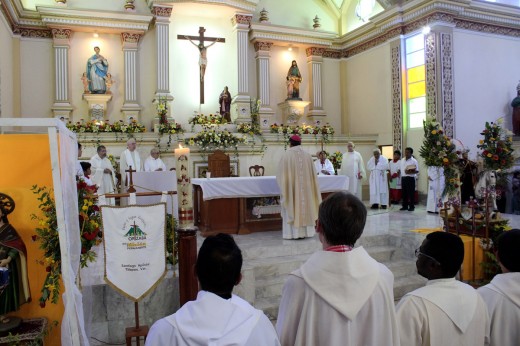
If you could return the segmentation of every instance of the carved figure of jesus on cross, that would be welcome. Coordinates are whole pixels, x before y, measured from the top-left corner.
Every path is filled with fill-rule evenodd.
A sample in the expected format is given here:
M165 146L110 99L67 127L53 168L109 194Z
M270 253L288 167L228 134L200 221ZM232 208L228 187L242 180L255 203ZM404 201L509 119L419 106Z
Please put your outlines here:
M204 104L204 77L207 64L207 49L213 45L218 42L225 43L225 39L223 38L204 37L204 32L206 31L203 27L199 27L199 36L194 36L178 35L177 38L183 40L187 40L199 49L200 54L199 58L200 76L200 104ZM204 42L213 42L208 45L204 46ZM199 40L198 44L193 41Z

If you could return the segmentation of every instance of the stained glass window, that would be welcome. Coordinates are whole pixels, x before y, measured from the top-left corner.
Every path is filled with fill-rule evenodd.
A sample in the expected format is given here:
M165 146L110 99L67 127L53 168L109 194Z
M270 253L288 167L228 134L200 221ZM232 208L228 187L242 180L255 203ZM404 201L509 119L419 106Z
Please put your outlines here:
M425 65L424 42L424 37L421 33L408 38L405 41L405 46L406 78L405 90L407 105L406 109L409 121L408 125L410 128L423 127L423 121L426 116L426 83Z

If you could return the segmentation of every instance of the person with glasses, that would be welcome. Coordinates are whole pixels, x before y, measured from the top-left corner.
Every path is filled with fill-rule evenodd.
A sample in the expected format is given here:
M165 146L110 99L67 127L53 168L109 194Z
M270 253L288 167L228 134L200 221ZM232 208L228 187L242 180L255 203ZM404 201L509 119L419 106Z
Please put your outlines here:
M429 280L426 285L405 295L396 307L400 338L402 346L439 345L486 345L489 341L489 319L484 301L474 288L455 279L464 259L464 246L461 238L451 233L438 231L428 234L419 249L415 251L417 258L416 265L418 274Z
M518 345L520 342L520 236L520 229L515 229L503 233L497 238L495 254L502 270L502 273L495 276L489 284L479 288L478 292L482 297L488 308L489 315L491 320L490 339L490 345Z
M316 227L322 250L315 252L300 268L289 275L283 289L276 328L282 345L294 346L341 345L399 345L398 327L395 314L393 288L394 277L390 270L370 256L362 246L353 247L362 234L366 222L367 210L363 203L355 196L347 192L336 192L324 200L320 205Z

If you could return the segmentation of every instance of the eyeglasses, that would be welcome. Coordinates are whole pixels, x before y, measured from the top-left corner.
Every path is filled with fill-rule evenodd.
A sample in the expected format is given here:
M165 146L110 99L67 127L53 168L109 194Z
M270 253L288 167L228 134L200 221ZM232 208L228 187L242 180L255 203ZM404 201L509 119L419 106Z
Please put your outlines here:
M427 255L420 251L420 248L419 248L415 250L415 256L418 257L421 255L427 258L428 258L433 261L438 265L440 266L441 265L440 262L431 256Z

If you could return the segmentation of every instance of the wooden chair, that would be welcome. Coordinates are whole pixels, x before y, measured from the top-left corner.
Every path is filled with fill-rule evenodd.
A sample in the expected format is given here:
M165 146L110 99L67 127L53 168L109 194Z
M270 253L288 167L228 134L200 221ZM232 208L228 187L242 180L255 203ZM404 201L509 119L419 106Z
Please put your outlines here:
M208 170L211 174L211 177L231 177L231 171L230 160L229 156L220 150L216 150L214 153L208 156Z
M256 165L252 166L250 166L249 169L250 176L264 176L264 166Z

